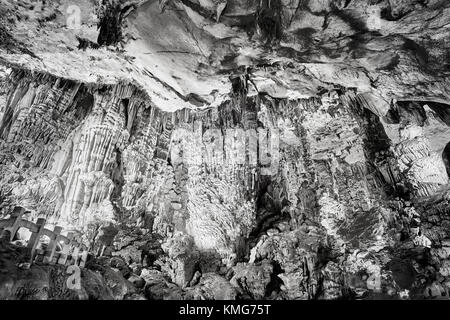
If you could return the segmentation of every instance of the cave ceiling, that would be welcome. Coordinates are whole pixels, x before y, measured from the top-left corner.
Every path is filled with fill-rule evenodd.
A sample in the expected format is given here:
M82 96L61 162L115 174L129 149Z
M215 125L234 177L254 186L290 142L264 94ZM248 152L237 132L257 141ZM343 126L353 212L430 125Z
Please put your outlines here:
M233 77L244 76L249 80L248 95L266 94L272 97L295 99L315 96L326 90L348 88L374 98L376 111L384 115L391 100L415 100L448 103L450 96L449 58L450 28L450 3L444 0L417 1L389 0L380 1L322 0L313 1L293 0L229 0L95 1L54 1L50 2L1 0L0 59L8 65L44 72L85 83L103 84L131 83L145 91L158 108L169 111L185 108L205 108L219 105L230 98Z

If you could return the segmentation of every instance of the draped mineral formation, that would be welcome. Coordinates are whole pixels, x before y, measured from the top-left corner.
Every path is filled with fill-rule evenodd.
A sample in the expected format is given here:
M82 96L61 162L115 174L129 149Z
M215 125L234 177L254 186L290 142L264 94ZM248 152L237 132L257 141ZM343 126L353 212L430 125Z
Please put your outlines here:
M345 0L162 0L158 1L86 0L33 1L25 0L0 0L0 220L9 218L16 207L25 208L24 218L32 222L44 217L48 228L62 227L65 232L74 232L88 249L96 254L81 271L81 289L73 291L64 287L61 266L32 263L25 272L21 253L31 237L27 229L19 229L11 244L3 235L0 250L0 298L13 299L444 299L450 298L450 3L445 0ZM10 290L27 286L36 290Z

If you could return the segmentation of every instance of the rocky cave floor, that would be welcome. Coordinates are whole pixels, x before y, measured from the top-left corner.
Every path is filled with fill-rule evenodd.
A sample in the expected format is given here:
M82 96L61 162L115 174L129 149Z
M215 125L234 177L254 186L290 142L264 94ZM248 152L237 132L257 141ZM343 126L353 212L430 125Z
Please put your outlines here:
M450 299L450 3L446 0L171 0L149 1L98 0L60 0L54 1L0 0L0 222L8 219L16 206L24 209L27 222L45 218L48 231L58 226L71 233L93 253L81 270L79 289L67 288L67 266L38 262L29 264L26 247L31 233L23 226L11 242L3 235L0 244L0 299L237 300ZM50 239L39 239L39 249L46 249Z

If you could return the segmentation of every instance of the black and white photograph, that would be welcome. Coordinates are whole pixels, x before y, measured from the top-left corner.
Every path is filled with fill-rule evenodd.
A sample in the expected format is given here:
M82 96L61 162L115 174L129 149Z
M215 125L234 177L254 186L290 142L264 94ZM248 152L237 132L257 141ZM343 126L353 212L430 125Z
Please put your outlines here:
M191 319L250 317L261 319L281 318L280 309L291 308L298 313L303 303L316 300L315 309L328 309L329 301L344 301L348 310L356 300L373 301L450 300L450 2L446 0L0 0L0 305L14 302L15 308L27 309L24 300L77 301L109 300L107 307L125 303L146 306L147 310L169 301L164 318Z

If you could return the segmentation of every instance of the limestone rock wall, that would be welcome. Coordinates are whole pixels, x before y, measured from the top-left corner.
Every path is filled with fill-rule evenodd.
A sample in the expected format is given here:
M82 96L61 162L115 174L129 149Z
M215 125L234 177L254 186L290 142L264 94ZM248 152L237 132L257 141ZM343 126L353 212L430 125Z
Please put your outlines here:
M445 115L437 105L416 103L414 107L400 103L387 105L373 96L361 95L353 90L336 89L308 99L276 99L263 94L250 96L245 78L237 80L231 98L222 105L201 110L184 109L174 112L164 112L153 106L151 100L132 85L94 86L13 68L3 83L0 127L1 215L7 215L12 206L19 205L30 210L30 220L44 215L50 222L83 232L86 243L94 247L100 242L107 247L105 255L125 260L137 284L139 273L154 291L153 277L167 276L173 283L158 282L165 293L147 293L151 296L175 294L185 297L236 297L304 299L376 295L423 295L435 272L444 277L429 290L447 290L446 231L435 222L445 218L443 201L448 181L444 152L448 131ZM431 211L422 203L424 197L436 197L439 206ZM434 259L434 273L425 272L420 259ZM419 276L399 278L399 269L408 274L412 267ZM222 284L227 292L215 292L214 283ZM242 282L245 276L261 284ZM400 263L401 257L412 253L405 263Z

